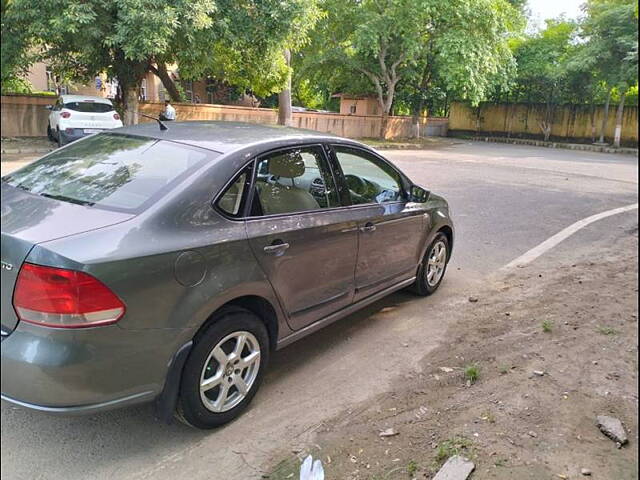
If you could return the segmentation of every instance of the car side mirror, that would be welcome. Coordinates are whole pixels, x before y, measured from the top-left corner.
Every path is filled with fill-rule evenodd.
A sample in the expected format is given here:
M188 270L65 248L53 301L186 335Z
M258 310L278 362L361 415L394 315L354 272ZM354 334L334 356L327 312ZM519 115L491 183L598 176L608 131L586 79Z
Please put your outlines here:
M47 105L46 104L45 109L49 110L53 110L53 105Z
M429 191L421 187L416 185L411 185L409 193L410 201L417 203L423 203L427 201L430 193Z

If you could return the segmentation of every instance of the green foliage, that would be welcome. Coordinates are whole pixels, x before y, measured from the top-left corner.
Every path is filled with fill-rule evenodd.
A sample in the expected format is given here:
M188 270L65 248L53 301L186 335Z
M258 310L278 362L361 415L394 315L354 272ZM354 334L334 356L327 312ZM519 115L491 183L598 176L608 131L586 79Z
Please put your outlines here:
M306 33L313 25L319 14L314 0L242 0L114 0L110 1L86 0L3 0L3 80L8 75L36 60L46 60L64 80L88 81L101 71L117 78L125 91L135 90L152 64L178 64L181 80L200 78L207 73L215 74L233 84L265 94L280 90L284 86L289 70L281 54L285 48L300 48L307 39ZM5 27L7 32L21 32L5 56ZM33 57L24 62L20 56L33 51Z
M511 45L517 62L517 74L513 87L495 91L491 100L498 101L561 104L591 104L604 103L609 90L614 89L613 101L617 101L620 92L626 92L637 83L638 22L635 13L637 4L628 0L590 0L585 5L585 16L579 21L569 20L563 17L546 21L546 27L541 31L513 41ZM631 103L638 102L632 94Z
M545 319L542 323L542 328L543 332L548 333L552 332L553 328L553 323L551 320Z
M11 77L2 81L1 91L3 95L8 93L19 94L29 94L33 93L32 85L28 81L23 78L17 77Z
M598 77L611 87L616 87L624 92L630 87L637 84L638 54L638 31L637 2L629 0L590 0L585 4L586 17L583 23L583 36L586 41L585 48L580 60L597 72Z
M396 113L410 113L422 109L423 103L430 107L454 97L468 100L474 104L484 99L495 83L507 85L509 74L515 66L508 44L509 37L524 26L519 9L504 0L456 0L445 2L437 0L397 0L382 2L370 0L323 0L321 6L325 13L311 35L310 45L294 60L294 69L300 69L299 75L294 72L294 83L309 79L321 98L328 98L327 93L346 93L375 94L383 111L390 112L393 105Z

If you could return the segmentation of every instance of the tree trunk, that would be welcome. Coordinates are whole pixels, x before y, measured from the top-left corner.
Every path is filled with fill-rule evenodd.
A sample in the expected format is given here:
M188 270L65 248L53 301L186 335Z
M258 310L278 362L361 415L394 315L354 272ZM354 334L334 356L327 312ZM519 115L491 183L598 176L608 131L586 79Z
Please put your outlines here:
M157 76L161 81L164 87L167 91L172 101L177 102L182 102L183 100L181 95L169 73L167 69L166 64L162 62L158 62L157 66L151 65L149 66L149 70Z
M291 92L291 73L289 73L287 80L287 85L283 91L278 94L278 125L292 126L292 115ZM289 49L285 49L284 55L287 66L289 67L291 55Z
M413 119L414 127L413 134L415 138L420 138L420 121L422 114L424 102L422 96L418 101L416 108L414 111Z
M606 126L608 119L609 110L611 95L611 89L609 89L607 95L603 113L603 117L601 125L599 140L599 143L604 143L605 137Z
M622 129L623 113L626 94L622 92L620 102L618 106L616 117L616 123L613 146L619 149L621 142L621 135Z
M383 112L381 118L379 137L381 140L385 140L389 121L389 116L388 112L384 111Z
M137 85L123 85L123 110L124 112L123 125L133 125L138 124L138 109L139 105Z

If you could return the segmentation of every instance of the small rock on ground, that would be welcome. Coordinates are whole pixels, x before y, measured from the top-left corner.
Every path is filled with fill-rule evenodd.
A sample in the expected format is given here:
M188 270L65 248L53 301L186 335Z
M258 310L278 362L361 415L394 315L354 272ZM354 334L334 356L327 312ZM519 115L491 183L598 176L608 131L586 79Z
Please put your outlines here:
M399 432L398 432L392 428L389 428L379 433L379 436L382 437L391 437L399 434Z
M616 418L604 415L599 415L597 418L597 427L608 437L621 445L628 443L628 438L622 422Z
M466 480L474 469L475 467L474 463L465 458L458 455L456 455L449 458L447 461L434 477L433 480Z
M591 476L592 471L586 468L582 468L581 470L581 474L584 476Z
M471 296L468 298L469 302L474 303L478 302L479 300L479 298L475 296Z

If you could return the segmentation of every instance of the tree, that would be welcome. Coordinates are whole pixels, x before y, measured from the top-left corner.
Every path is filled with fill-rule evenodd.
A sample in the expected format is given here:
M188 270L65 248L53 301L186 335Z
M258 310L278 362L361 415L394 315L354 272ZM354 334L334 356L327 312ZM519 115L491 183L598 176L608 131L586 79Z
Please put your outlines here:
M616 117L616 125L614 137L614 146L619 147L622 127L623 112L627 91L638 82L638 27L637 2L629 0L589 0L585 7L586 18L583 23L583 35L586 42L584 50L583 61L594 68L597 72L598 78L607 85L607 102L605 106L605 115L600 135L600 141L604 141L604 129L608 115L609 99L614 88L619 94L619 102Z
M576 22L561 17L557 19L546 20L546 28L542 31L532 35L516 43L514 50L517 66L517 76L512 98L529 103L545 103L545 108L543 118L539 125L545 141L549 140L556 104L563 103L564 88L567 82L568 74L568 63L575 51L578 28Z
M309 0L295 0L283 2L276 0L114 0L106 2L95 0L10 0L3 16L3 40L5 24L14 30L19 28L23 30L22 44L7 59L7 65L20 65L20 54L33 51L37 59L47 61L56 73L73 80L86 81L103 72L117 78L122 90L121 100L125 124L137 123L138 89L146 72L151 71L157 74L174 97L179 94L171 88L172 81L167 74L167 65L178 64L181 79L194 79L213 71L230 83L247 84L264 93L278 91L285 85L289 70L281 54L285 46L296 41L299 35L297 28L306 21L300 18L309 14ZM3 73L5 60L3 47Z
M514 9L505 0L456 0L445 2L437 0L326 0L321 4L327 15L320 23L314 34L316 50L320 65L348 71L366 79L377 98L382 117L380 136L384 137L397 90L401 83L420 77L421 73L428 70L427 78L436 67L447 89L456 91L460 98L476 103L485 97L492 76L501 74L510 60L510 52L506 45L507 17Z

